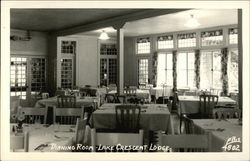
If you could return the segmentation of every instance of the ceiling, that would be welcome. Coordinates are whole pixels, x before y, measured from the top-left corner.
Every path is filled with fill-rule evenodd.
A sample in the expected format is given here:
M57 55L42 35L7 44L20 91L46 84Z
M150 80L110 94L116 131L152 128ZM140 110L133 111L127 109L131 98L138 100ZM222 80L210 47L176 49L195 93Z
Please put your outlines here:
M38 31L55 31L73 27L77 26L91 23L105 19L111 18L128 14L133 13L140 11L140 9L11 9L10 16L11 28L16 29L20 29Z
M11 28L18 29L28 30L43 31L47 32L61 30L82 25L86 25L106 19L122 16L128 14L138 13L139 12L147 9L11 9ZM191 9L193 10L188 10L155 17L147 18L139 20L127 22L124 27L124 36L135 36L168 32L180 31L187 30L191 29L183 25L189 18L192 13L201 25L195 29L210 27L228 25L233 24L237 24L237 9ZM116 31L111 27L101 29L87 32L80 33L76 35L93 35L98 36L102 30L105 30L109 35L114 36L116 35Z
M187 22L190 17L190 14L193 14L200 24L200 26L194 29L198 29L212 27L227 25L237 24L238 22L237 9L195 9L191 10L183 11L175 13L159 16L144 19L130 22L125 24L124 29L124 36L137 36L151 34L156 34L161 33L181 31L193 29L185 26L184 24ZM110 36L116 36L116 31L111 27L107 27L109 28L105 28L84 33L80 33L80 35L99 35L104 29Z

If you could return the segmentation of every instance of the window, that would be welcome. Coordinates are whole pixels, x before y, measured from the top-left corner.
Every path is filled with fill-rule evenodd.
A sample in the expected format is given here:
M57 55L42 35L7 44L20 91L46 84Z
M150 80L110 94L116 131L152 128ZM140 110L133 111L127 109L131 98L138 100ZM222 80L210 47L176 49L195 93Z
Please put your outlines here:
M46 59L44 58L31 58L31 90L31 94L39 94L39 92L47 90L46 89Z
M173 57L172 53L160 53L158 54L158 58L157 75L157 86L162 86L164 84L171 86L173 86L173 65L172 61Z
M191 87L191 88L195 87L195 83L194 79L195 79L194 65L195 57L194 52L180 52L182 53L178 53L177 58L177 88L187 87Z
M117 84L117 51L116 44L112 43L103 43L101 44L100 53L100 85L102 86L106 86L110 84Z
M231 92L238 91L238 50L236 49L232 50L230 50L229 53L228 70L229 86L229 91Z
M73 86L73 59L67 58L63 58L61 61L61 87L63 88L67 88L71 89Z
M11 57L10 72L10 82L11 92L11 96L20 96L21 99L26 99L27 93L27 58L15 57Z
M217 30L215 31L211 31L201 32L201 45L204 46L222 45L223 41L223 31L221 30Z
M145 38L139 38L137 41L137 54L146 54L150 53L150 42L149 37Z
M138 64L138 72L139 84L147 84L148 82L148 59L139 59Z
M61 53L64 54L75 54L76 52L76 41L61 41Z
M218 89L222 89L221 72L221 55L220 51L215 51L202 51L201 53L200 72L200 85L201 89L212 89L210 88Z
M169 35L167 36L161 36L157 38L158 49L169 49L174 47L173 35Z
M100 48L101 52L100 50L101 55L117 55L117 51L116 46L115 44L101 44L101 50Z
M237 44L238 42L238 29L236 28L230 28L229 31L229 44Z
M177 36L178 42L178 46L179 48L186 47L195 47L196 45L196 33L189 33L185 34L178 34Z

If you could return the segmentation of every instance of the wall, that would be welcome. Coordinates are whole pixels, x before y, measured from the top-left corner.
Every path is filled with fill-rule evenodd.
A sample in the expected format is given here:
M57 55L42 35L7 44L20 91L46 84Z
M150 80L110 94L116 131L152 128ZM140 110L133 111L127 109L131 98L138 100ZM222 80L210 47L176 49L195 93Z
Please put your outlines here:
M137 59L135 53L135 39L131 37L125 37L124 42L124 83L125 85L129 85L133 86L137 85L137 76L135 71L137 71Z
M31 40L27 41L15 40L17 41L10 41L10 50L12 55L27 55L25 56L32 55L38 55L36 56L44 55L48 55L48 37L46 33L42 32L35 32L31 31L30 34L32 38ZM21 30L11 29L10 33L11 37L12 35L24 37L26 36L26 32L25 30Z
M97 86L98 84L98 39L97 37L85 36L77 37L77 45L76 66L76 85L79 86L84 86L86 85Z

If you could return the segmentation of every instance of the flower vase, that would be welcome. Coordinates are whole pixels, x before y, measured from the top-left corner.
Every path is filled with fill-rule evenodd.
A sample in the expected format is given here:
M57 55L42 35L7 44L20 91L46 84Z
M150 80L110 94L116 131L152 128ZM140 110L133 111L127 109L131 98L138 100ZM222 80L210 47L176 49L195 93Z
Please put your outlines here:
M17 131L17 132L21 133L23 130L23 126L22 128L23 122L24 121L19 121L16 129Z

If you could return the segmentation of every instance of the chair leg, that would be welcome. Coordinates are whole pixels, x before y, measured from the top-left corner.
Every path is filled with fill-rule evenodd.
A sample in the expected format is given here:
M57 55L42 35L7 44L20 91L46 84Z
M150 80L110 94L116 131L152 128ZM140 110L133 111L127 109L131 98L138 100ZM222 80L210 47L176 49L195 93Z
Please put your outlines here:
M180 125L179 129L180 131L180 135L182 133L181 129L182 125L182 115L180 113Z

